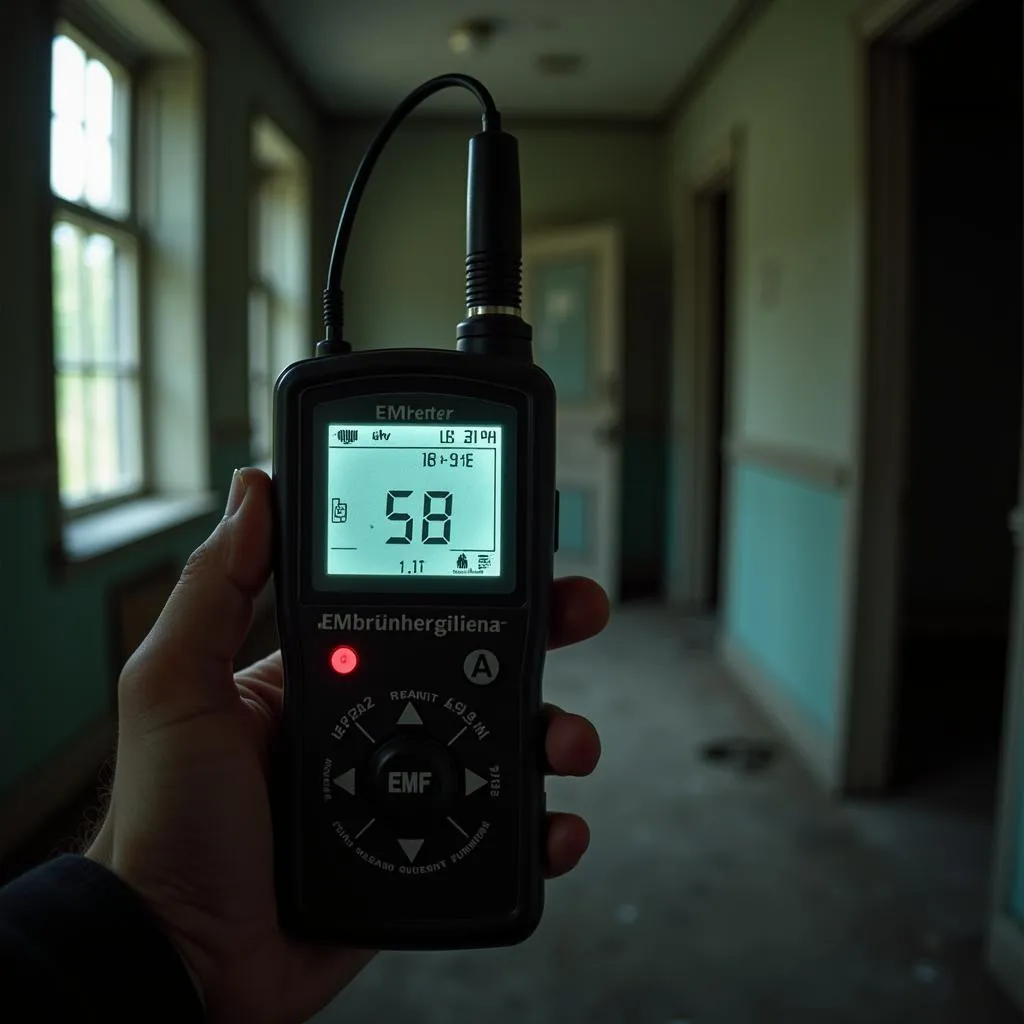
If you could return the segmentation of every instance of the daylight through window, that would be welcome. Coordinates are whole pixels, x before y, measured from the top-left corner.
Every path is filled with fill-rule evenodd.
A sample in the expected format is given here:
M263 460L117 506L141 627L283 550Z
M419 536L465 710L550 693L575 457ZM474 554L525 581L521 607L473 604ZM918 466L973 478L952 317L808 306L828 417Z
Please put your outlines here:
M141 362L138 335L138 233L134 219L131 186L130 81L124 69L84 39L69 33L54 38L51 127L51 186L55 202L53 233L54 313L57 433L62 504L71 510L140 493L144 485Z

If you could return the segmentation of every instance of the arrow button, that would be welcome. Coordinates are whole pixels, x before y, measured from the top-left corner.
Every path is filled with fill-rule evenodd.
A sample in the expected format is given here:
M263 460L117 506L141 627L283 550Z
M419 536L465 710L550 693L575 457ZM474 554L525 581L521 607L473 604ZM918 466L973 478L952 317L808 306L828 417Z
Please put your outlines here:
M423 725L423 721L413 704L409 701L403 710L396 723L401 726L419 726Z
M410 863L414 862L424 842L424 839L397 839L398 843Z
M334 784L351 795L355 794L355 779L356 773L355 769L351 769L337 776L332 780Z
M465 773L465 795L469 796L481 788L487 785L488 781L470 770L466 768Z

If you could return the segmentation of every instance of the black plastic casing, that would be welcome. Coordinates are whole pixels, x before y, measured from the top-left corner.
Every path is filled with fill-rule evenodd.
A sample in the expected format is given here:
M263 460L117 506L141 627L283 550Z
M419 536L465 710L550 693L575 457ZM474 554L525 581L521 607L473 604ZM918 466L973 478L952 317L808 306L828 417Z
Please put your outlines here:
M365 948L432 949L509 945L527 938L539 923L543 908L544 766L541 697L555 541L555 392L548 375L528 360L451 351L405 349L372 351L307 360L288 367L276 383L274 418L274 580L284 672L283 728L274 766L275 867L280 921L296 937ZM452 395L496 403L515 409L514 588L506 593L455 593L449 586L434 593L327 592L314 590L314 516L325 514L312 497L323 492L314 455L313 410L322 404L358 395ZM471 727L453 750L479 776L499 768L500 783L465 797L452 814L468 834L482 819L489 825L471 852L424 874L414 874L398 852L397 838L408 832L426 838L419 863L425 872L438 851L465 843L441 817L417 831L388 823L388 814L366 782L365 765L373 749L404 728L393 724L407 694L436 693L437 701L412 700L428 729L443 742L458 723L443 706L447 697L474 710L463 715ZM374 631L338 628L351 612L350 628L381 616L391 619L483 620L501 625L498 633ZM463 660L475 647L492 649L502 666L494 685L470 686L463 672ZM331 650L348 643L359 652L359 667L341 679L330 668ZM355 768L356 794L341 793L329 782L334 773ZM356 853L364 846L392 863L388 872ZM357 842L355 836L371 818L377 823Z

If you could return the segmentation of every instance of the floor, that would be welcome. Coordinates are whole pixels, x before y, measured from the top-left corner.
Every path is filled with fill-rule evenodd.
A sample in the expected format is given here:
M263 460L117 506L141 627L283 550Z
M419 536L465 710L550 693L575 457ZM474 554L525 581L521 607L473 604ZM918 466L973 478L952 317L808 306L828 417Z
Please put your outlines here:
M856 1024L1010 1024L1021 1019L981 969L981 949L992 823L969 793L955 804L917 797L890 804L840 807L828 802L785 750L754 772L700 757L704 743L725 737L773 739L765 722L739 695L710 655L707 640L661 609L621 611L602 638L551 656L546 677L547 698L591 716L602 731L605 757L592 780L557 780L550 785L549 804L584 813L593 828L592 848L577 872L549 884L546 918L530 942L505 950L427 954L383 954L317 1020L320 1024L383 1021L393 1024Z

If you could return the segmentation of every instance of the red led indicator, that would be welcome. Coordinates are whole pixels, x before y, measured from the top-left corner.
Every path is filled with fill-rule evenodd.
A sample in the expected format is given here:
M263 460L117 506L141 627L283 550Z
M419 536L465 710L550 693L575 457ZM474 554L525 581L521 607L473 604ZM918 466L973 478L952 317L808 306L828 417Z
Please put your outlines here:
M330 658L331 667L337 673L341 675L347 675L353 672L356 668L358 664L358 658L354 648L347 646L338 646L332 652Z

